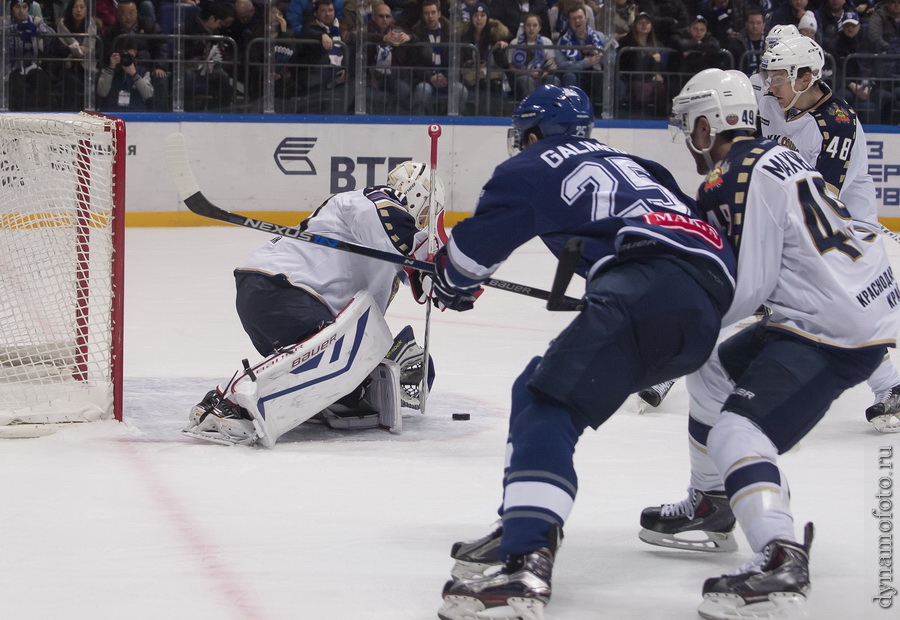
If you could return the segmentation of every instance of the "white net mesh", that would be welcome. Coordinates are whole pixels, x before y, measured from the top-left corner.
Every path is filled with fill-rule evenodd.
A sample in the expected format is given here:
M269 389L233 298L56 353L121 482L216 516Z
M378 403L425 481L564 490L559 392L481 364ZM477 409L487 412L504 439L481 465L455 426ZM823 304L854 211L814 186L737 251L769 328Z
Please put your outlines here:
M114 284L114 180L115 134L112 130L113 119L82 114L36 116L5 114L0 115L0 425L94 420L113 415L113 296L121 291Z

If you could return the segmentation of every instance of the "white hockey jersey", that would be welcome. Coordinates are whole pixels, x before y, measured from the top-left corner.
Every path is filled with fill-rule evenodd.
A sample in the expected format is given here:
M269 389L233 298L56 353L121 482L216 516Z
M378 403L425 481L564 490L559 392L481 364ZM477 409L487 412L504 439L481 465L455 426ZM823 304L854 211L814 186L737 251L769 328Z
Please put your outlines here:
M894 344L900 325L900 293L881 237L852 219L846 207L825 189L823 178L794 152L765 139L736 139L729 153L705 179L698 193L698 207L732 242L737 254L737 285L734 300L722 323L726 325L748 316L763 302L773 310L769 325L828 346L851 348Z
M309 292L325 303L335 315L344 308L358 291L368 289L383 315L391 298L394 277L403 269L399 265L307 242L279 236L255 250L236 268L235 272L251 272L274 276L281 274L292 284ZM417 231L413 217L400 205L404 199L387 186L376 186L333 195L297 227L302 230L404 256L411 252L413 236Z
M835 193L848 208L853 217L878 229L878 223L875 183L868 171L868 154L865 134L854 110L846 102L832 94L826 85L820 83L820 87L827 93L811 109L800 112L793 110L787 116L773 96L758 96L760 129L763 136L799 153L803 159L821 173L830 190Z

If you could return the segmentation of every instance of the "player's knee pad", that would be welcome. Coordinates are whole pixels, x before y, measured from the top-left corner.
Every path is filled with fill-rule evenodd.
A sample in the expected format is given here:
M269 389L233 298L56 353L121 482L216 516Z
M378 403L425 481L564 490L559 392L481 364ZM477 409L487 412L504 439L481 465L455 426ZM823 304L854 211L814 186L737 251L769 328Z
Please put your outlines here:
M793 521L790 511L789 484L776 462L778 451L770 439L748 418L725 410L709 434L707 447L711 458L724 478L725 488L733 510L753 549L758 552L770 539L782 537L793 541Z
M258 428L260 444L271 448L279 437L358 387L382 360L393 340L389 329L370 293L361 290L341 312L332 324L302 342L283 348L254 366L243 371L221 391L228 401L247 410Z

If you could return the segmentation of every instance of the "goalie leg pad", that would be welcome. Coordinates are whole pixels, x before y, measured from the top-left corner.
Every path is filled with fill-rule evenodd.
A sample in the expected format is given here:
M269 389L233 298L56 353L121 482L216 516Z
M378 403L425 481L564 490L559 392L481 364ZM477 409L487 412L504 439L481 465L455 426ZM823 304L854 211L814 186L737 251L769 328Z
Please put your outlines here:
M341 312L332 324L304 341L280 350L251 368L241 372L226 391L224 398L249 412L259 435L259 444L271 448L278 438L355 389L382 360L392 341L390 330L370 293L362 290Z
M402 417L400 409L401 394L400 385L400 372L397 364L386 359L375 368L365 382L363 396L357 408L349 409L337 403L332 404L321 412L321 418L331 429L361 429L382 428L398 434L402 429Z
M402 406L417 410L421 409L420 395L423 372L424 349L416 343L412 327L407 325L399 332L384 359L396 362L399 366L400 374L401 402ZM428 388L430 392L435 376L435 369L433 360L429 354Z

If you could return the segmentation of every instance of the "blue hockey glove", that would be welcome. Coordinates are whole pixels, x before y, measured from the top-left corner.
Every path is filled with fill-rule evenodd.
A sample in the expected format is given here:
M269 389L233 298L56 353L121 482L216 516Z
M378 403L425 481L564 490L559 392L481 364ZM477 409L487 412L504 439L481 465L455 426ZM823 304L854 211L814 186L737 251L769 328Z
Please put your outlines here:
M446 279L446 266L449 260L445 247L439 250L435 256L435 273L432 279L432 287L431 294L434 305L442 310L446 308L458 311L466 311L472 309L477 298L484 290L479 286L468 289L454 288Z

